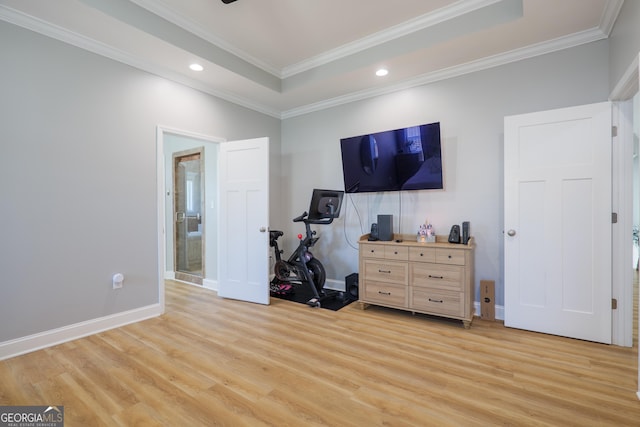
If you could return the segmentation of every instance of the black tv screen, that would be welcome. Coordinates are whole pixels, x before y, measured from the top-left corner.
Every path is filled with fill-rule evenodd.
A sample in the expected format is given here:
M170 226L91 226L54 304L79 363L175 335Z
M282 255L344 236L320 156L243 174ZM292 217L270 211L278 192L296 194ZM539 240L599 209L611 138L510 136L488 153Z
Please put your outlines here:
M345 192L350 193L434 189L443 189L442 159L441 154L440 122L345 138L341 139L341 147Z

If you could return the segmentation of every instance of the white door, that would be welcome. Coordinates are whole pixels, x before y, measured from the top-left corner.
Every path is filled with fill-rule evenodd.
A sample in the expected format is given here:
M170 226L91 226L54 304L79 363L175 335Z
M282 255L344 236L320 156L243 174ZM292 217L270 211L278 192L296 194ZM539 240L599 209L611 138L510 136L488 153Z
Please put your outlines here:
M543 112L506 117L504 142L505 228L505 326L606 343L611 343L611 141L611 104L607 102Z
M269 218L268 214L269 204L268 184L269 144L268 137L248 140L228 142L220 144L220 186L219 290L218 294L223 297L264 304L269 304L269 249L268 230Z

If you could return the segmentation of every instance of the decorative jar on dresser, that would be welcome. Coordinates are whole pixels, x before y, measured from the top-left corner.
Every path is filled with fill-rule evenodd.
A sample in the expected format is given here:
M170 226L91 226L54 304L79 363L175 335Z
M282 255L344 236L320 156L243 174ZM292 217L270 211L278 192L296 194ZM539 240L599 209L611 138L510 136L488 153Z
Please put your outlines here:
M359 301L363 309L370 305L375 305L461 320L465 328L469 328L472 322L474 306L474 239L470 238L467 244L452 244L447 241L447 236L437 236L435 243L417 242L414 235L394 236L394 241L368 241L368 234L361 237L359 241Z

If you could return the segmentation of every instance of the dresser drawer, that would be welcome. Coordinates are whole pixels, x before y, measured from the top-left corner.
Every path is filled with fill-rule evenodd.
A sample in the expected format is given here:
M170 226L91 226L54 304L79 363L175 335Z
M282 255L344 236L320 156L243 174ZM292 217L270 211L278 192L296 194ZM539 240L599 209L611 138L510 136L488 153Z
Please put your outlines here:
M455 265L450 265L426 263L411 263L410 269L410 281L411 285L421 287L426 287L456 291L463 291L464 277L464 267Z
M374 258L407 261L409 256L409 248L405 246L382 244L365 244L361 246L361 254L363 258Z
M393 306L406 308L408 305L407 296L407 288L406 286L370 281L367 280L364 285L364 296L361 300L371 303L386 306Z
M366 258L384 258L385 250L385 245L381 244L366 243L361 245L360 249L360 253L361 257Z
M431 263L435 262L436 254L436 248L416 247L410 247L409 250L409 260L419 262L431 262Z
M410 308L435 314L459 317L465 317L464 308L463 293L457 292L452 292L440 290L434 290L423 288L413 288L411 298Z
M407 247L391 245L385 245L384 258L386 259L397 260L408 261L409 248Z
M443 249L439 248L436 249L435 260L436 263L458 265L465 265L465 250L447 249Z
M398 262L373 259L363 259L364 277L365 280L369 280L387 282L406 286L408 282L408 262Z

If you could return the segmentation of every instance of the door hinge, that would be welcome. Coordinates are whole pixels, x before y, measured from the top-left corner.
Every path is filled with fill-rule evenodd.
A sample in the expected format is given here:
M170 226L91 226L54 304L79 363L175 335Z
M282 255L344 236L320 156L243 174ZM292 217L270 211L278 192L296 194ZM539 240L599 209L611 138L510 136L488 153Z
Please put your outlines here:
M617 126L612 126L612 137L617 137L618 131L618 130Z
M613 298L612 299L612 310L616 310L617 308L617 299Z
M618 214L615 212L613 212L612 215L611 220L613 224L616 224L618 221Z

